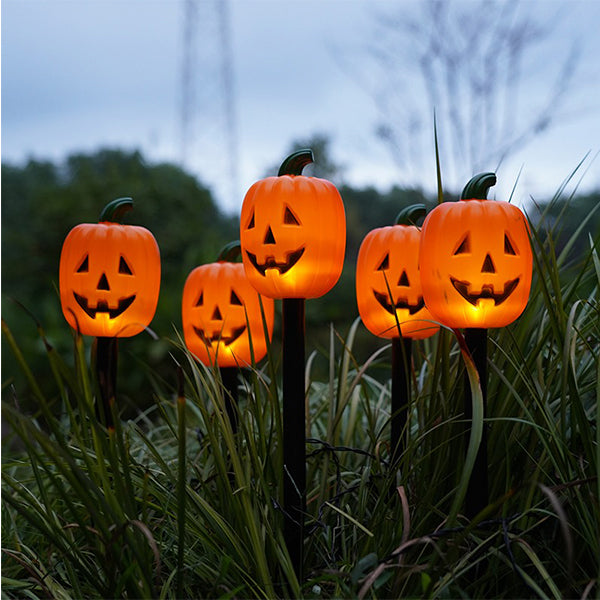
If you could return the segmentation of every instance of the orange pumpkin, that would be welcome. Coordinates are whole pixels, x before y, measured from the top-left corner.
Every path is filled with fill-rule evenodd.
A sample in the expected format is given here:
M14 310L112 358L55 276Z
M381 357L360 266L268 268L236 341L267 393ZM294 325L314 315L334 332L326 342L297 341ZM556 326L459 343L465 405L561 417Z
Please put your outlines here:
M526 219L519 208L506 202L486 200L487 190L497 181L494 173L484 173L473 178L464 189L459 201L440 204L428 214L423 224L420 254L421 281L426 304L436 319L451 328L489 328L506 326L520 316L528 301L532 275L532 256Z
M400 214L395 225L375 229L368 233L361 245L358 256L356 270L356 293L359 312L365 326L375 335L385 338L401 337L419 339L429 337L436 333L439 329L424 303L421 288L418 256L421 234L419 228L412 223L425 214L425 205L413 205Z
M96 224L80 224L73 228L66 237L61 252L59 272L59 285L62 311L70 326L83 334L98 337L128 337L138 334L151 322L157 306L160 284L161 269L159 248L153 235L143 227L123 224L119 222L125 212L133 207L131 198L120 198L108 204L101 213L100 222Z
M190 273L185 283L182 301L182 317L184 337L187 348L205 365L217 365L221 367L231 367L251 364L262 359L268 350L263 323L262 312L264 313L269 339L272 335L274 320L274 300L259 296L246 277L242 263L230 262L232 253L239 252L239 241L237 245L227 247L217 262L199 266Z
M317 298L328 292L339 279L343 267L346 235L344 206L338 191L332 183L323 179L301 175L302 169L312 161L312 151L304 150L291 155L282 165L278 176L266 178L253 184L245 196L241 212L240 235L244 268L251 283L259 293L272 298Z

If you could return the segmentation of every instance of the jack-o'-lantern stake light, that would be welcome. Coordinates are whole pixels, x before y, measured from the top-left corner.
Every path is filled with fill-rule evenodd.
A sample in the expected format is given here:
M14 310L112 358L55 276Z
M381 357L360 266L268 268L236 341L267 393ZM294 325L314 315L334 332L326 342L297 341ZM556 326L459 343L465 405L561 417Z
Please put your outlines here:
M356 293L358 309L363 323L375 335L392 340L391 437L391 464L395 465L403 452L408 434L407 424L411 392L410 373L412 354L412 339L422 339L434 335L439 329L423 301L418 258L421 234L416 222L426 215L425 205L420 204L407 207L398 215L395 225L374 229L367 234L360 247L356 266ZM401 434L406 428L406 435Z
M274 300L261 295L250 285L241 262L233 262L240 252L240 243L236 240L222 250L216 262L196 267L187 277L184 287L182 301L182 318L184 338L187 348L206 366L216 365L220 367L244 367L260 361L266 354L268 341L265 335L265 325L270 341L274 323Z
M356 288L357 304L362 321L370 332L377 336L389 339L399 337L417 339L427 338L435 334L439 329L427 308L423 299L419 266L419 250L421 239L421 231L414 223L425 214L425 205L411 205L398 215L395 225L374 229L367 234L360 247L357 260L356 275Z
M345 250L346 234L345 211L339 192L332 183L324 179L302 175L303 168L313 162L312 151L302 150L289 156L281 166L278 176L260 180L251 186L243 201L240 220L240 236L244 266L250 282L260 294L273 298L317 298L328 292L338 280L342 272Z
M101 213L98 223L76 225L65 238L61 253L59 271L59 283L61 306L65 318L71 327L79 333L95 337L96 373L103 403L105 423L110 427L113 421L110 406L116 397L117 338L134 336L144 330L153 318L159 297L161 268L159 248L151 232L141 226L121 224L122 217L133 208L132 198L119 198L107 204Z
M528 301L532 276L532 255L527 222L520 208L503 201L487 200L487 190L496 183L495 173L482 173L472 178L465 187L458 202L442 203L430 212L423 223L420 256L421 280L425 301L431 313L443 324L454 329L465 328L464 340L478 373L483 402L483 415L485 419L487 395L487 328L506 326L520 316ZM487 435L484 425L466 496L466 513L469 518L475 517L488 503ZM465 376L465 416L469 424L473 419L472 396L468 376ZM470 426L466 432L471 435Z
M519 208L505 201L486 200L487 191L496 181L495 173L484 173L473 177L465 187L458 202L446 202L439 205L428 214L423 224L420 257L421 282L426 305L437 321L451 328L493 328L507 326L523 312L528 300L532 275L532 255L526 219Z
M153 235L144 227L122 224L121 219L133 206L132 198L119 198L106 205L102 212L98 223L85 223L75 226L68 234L63 244L60 260L59 277L60 297L63 314L71 327L82 334L97 337L129 337L138 334L148 326L154 316L159 296L161 269L159 248Z
M216 262L199 266L190 272L184 286L182 301L182 317L184 340L189 351L206 366L218 366L225 393L224 397L225 407L233 433L237 431L238 375L240 368L255 364L265 356L272 335L274 322L274 300L261 295L250 285L241 262L234 262L240 257L241 249L239 241L234 241L223 248Z
M244 268L252 285L261 295L282 299L283 353L283 454L284 463L283 494L284 511L287 516L284 523L284 537L296 575L302 580L304 522L306 508L305 401L304 379L305 363L305 299L320 297L329 291L339 279L343 266L346 239L345 212L340 194L332 183L326 180L302 175L303 168L314 161L312 151L306 148L291 155L282 163L277 177L269 177L253 184L245 196L241 211L240 236Z

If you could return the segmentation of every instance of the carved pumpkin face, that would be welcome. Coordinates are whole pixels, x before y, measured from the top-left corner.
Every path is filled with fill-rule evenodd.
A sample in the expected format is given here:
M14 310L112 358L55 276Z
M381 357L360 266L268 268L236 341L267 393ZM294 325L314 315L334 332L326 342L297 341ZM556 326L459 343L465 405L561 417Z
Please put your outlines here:
M217 262L196 267L189 275L184 286L182 305L182 315L184 338L187 347L204 365L216 364L221 367L228 367L252 364L252 351L256 363L266 355L267 348L259 299L259 295L249 283L241 263ZM261 297L269 338L272 334L274 319L274 303L272 299Z
M367 234L361 245L358 256L356 271L356 290L358 309L364 324L374 335L385 338L399 337L398 322L402 337L418 339L431 336L439 330L439 326L431 322L433 318L424 303L421 288L418 255L421 233L417 226L395 225L373 230Z
M155 312L159 294L161 269L159 249L155 239L149 231L142 227L109 222L102 222L95 224L81 224L72 229L66 237L61 253L59 273L60 296L63 313L70 326L83 334L98 337L128 337L138 334L151 322Z
M242 206L240 228L243 263L248 277L254 288L262 294L272 298L317 298L328 292L339 279L343 266L346 234L343 202L335 186L327 180L299 175L281 175L256 182L247 192Z
M515 206L506 202L481 199L468 199L455 202L442 203L430 212L423 225L420 255L421 277L424 296L429 309L436 319L452 328L485 328L506 326L521 314L528 302L532 273L532 256L526 221L522 212Z

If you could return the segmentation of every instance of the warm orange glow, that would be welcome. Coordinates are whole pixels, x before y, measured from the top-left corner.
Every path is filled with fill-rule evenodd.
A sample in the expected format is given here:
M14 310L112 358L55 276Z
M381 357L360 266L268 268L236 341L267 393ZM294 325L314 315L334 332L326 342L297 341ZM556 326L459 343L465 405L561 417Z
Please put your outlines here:
M346 235L345 214L342 200L335 186L327 180L299 175L284 175L261 180L254 184L246 194L241 211L240 236L244 266L248 277L254 288L262 294L272 298L316 298L328 292L339 279L343 265Z
M155 312L159 294L161 269L159 249L155 239L149 231L142 227L109 222L94 224L81 224L72 229L65 240L61 253L59 273L60 298L63 313L70 326L83 334L98 337L128 337L138 334L151 322Z
M429 213L423 225L420 255L421 280L425 302L436 319L451 328L489 328L506 326L520 316L528 301L532 274L532 255L525 216L517 207L506 202L481 199L465 199L457 202L442 203Z
M266 355L267 347L258 293L249 283L241 263L217 262L196 267L189 275L184 286L182 305L183 330L186 346L204 365L216 364L221 367L242 366L252 364L252 351L256 363ZM269 337L272 335L274 320L274 300L262 296L262 304Z
M404 337L417 339L429 337L439 330L423 301L418 263L418 256L421 234L419 229L412 225L394 225L373 230L367 234L361 245L358 256L356 271L356 293L359 312L365 326L375 335L385 338Z

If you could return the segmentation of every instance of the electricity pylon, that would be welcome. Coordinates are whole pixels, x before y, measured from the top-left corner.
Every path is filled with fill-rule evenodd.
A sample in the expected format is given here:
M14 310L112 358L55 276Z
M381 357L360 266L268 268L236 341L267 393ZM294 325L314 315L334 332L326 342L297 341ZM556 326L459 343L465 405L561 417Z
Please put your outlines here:
M227 211L236 210L241 204L241 198L237 198L238 190L238 148L234 98L233 61L229 0L186 0L183 6L183 43L180 122L181 130L181 166L199 176L201 181L212 189L220 205Z

